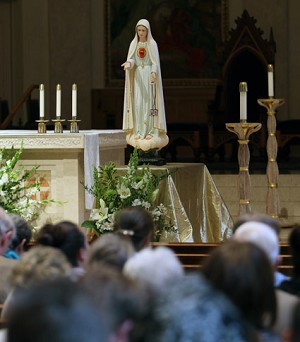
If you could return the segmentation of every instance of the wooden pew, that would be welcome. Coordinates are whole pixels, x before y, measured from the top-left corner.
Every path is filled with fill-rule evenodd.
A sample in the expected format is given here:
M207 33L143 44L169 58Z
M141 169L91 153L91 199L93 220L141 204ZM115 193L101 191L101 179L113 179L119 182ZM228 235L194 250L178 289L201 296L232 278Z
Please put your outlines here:
M162 246L166 246L172 249L178 257L181 262L186 270L189 271L199 270L202 266L207 257L209 256L211 251L221 245L218 243L160 243L152 243L152 247ZM281 263L277 270L289 276L291 276L293 272L293 267L292 258L288 244L281 244L280 249Z

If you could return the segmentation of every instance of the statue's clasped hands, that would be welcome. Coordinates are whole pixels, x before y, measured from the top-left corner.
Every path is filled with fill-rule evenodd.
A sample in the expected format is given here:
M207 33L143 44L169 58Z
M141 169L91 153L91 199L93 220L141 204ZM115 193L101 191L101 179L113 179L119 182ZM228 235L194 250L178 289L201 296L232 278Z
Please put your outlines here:
M152 84L156 83L157 76L155 72L151 72L150 79L150 83Z

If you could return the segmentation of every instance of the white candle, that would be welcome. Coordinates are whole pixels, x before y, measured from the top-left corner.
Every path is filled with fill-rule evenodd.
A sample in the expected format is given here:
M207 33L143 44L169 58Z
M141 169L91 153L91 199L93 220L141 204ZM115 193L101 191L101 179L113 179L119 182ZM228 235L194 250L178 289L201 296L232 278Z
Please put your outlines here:
M273 97L274 95L274 88L273 71L273 65L271 64L269 64L267 68L268 72L268 95L269 97Z
M247 121L247 83L245 82L240 82L239 86L240 96L240 121Z
M75 118L76 120L77 112L77 88L76 84L73 84L72 87L72 118Z
M40 118L43 119L44 117L44 84L40 84L39 91L40 92L39 97L40 95L39 100Z
M59 120L61 116L61 85L59 84L57 84L56 89L56 116Z

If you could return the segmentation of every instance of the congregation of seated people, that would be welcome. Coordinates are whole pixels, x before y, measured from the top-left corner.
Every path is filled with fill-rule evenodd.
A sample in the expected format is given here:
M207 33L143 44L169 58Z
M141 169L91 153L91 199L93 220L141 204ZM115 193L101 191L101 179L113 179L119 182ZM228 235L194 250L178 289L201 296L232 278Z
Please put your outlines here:
M32 240L32 231L26 221L16 215L10 215L0 208L0 300L2 304L0 341L17 342L29 341L58 342L96 341L101 342L215 342L219 341L242 342L292 342L299 341L300 311L299 261L300 235L299 225L294 228L289 239L294 260L295 276L290 278L278 272L277 268L280 264L279 223L274 219L260 213L251 213L241 216L232 227L232 236L211 251L201 268L190 271L186 270L173 250L169 247L151 244L155 225L149 212L139 207L129 207L116 214L113 230L100 236L89 244L86 230L73 222L65 221L42 225Z

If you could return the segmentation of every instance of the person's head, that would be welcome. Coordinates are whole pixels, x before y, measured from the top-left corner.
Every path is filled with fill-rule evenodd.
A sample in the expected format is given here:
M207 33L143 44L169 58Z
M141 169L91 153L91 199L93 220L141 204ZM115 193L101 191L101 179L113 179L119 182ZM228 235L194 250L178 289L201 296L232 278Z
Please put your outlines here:
M152 35L149 21L146 19L140 19L137 23L135 28L137 40L142 42L151 40L152 38L153 40Z
M9 247L10 248L16 252L17 254L21 255L23 252L28 250L29 244L32 237L32 230L30 226L26 220L20 216L16 214L11 214L10 216L14 223L15 224L16 232L15 236L13 237Z
M253 212L246 213L241 215L234 224L233 229L232 227L233 233L243 224L249 221L253 221L263 223L267 225L271 228L274 229L275 233L279 236L281 228L278 220L266 214L265 214L258 212L253 211Z
M141 207L128 207L118 212L115 218L114 223L114 232L115 232L124 236L128 236L131 240L133 244L136 251L138 251L147 246L148 246L151 241L154 230L154 222L151 214L145 209Z
M72 269L70 264L64 254L56 248L44 246L35 246L28 251L23 253L20 259L16 264L11 273L10 278L11 285L14 290L2 311L2 316L6 319L10 314L12 305L14 304L15 297L15 293L18 289L22 288L26 289L42 281L51 281L57 279L69 277Z
M181 281L184 276L184 272L183 267L179 260L173 251L166 247L160 246L153 249L145 248L134 255L124 264L124 274L133 279L139 282L144 286L148 287L150 291L156 294L163 294L174 282Z
M52 247L44 246L35 246L25 253L24 253L12 271L11 277L11 281L14 287L27 287L34 283L47 279L48 280L52 280L57 278L66 277L70 275L71 270L71 266L65 255L58 249Z
M19 289L16 293L14 305L8 320L8 328L7 341L12 342L23 342L27 341L36 342L42 341L47 342L80 342L84 341L95 342L108 342L108 337L107 330L103 322L102 315L85 290L76 283L66 280L67 279L43 282L35 285L27 289Z
M257 333L252 326L242 316L236 307L227 299L225 295L218 291L205 279L197 273L193 272L179 281L173 283L157 305L154 326L149 332L150 338L145 341L200 342L235 342L258 341Z
M128 341L128 336L135 327L142 329L140 323L144 321L148 315L148 312L152 310L149 300L149 296L147 291L137 283L133 281L117 270L111 267L108 267L103 264L95 264L88 268L86 272L80 280L81 283L93 298L93 302L97 305L101 312L105 312L105 323L110 335L112 341Z
M60 249L67 257L72 266L75 267L84 265L86 259L87 249L87 245L86 238L84 234L76 224L69 221L62 221L56 224L46 224L37 232L36 239L36 244L40 245L51 246Z
M272 266L265 252L255 244L248 242L240 242L231 240L213 250L210 256L205 262L202 268L202 274L219 290L229 297L231 300L240 310L247 320L257 328L269 327L274 323L276 316L276 302L275 291L273 283L273 271Z
M6 212L3 208L0 207L0 255L1 255L5 254L7 250L12 239L15 235L16 228L11 218Z
M118 234L112 233L107 233L102 235L96 240L92 244L89 250L87 262L87 267L91 265L99 263L103 263L109 266L117 268L121 271L126 261L133 255L135 251L133 246L131 240L124 236Z
M247 221L239 226L233 235L232 239L243 242L251 242L263 249L271 261L272 265L276 267L279 263L279 242L278 237L273 228L263 223L256 221Z
M147 33L148 31L146 27L142 25L140 25L136 27L136 31L138 36L139 41L142 41L143 42L147 40Z
M295 225L297 226L294 226L289 236L289 239L288 239L291 252L293 259L294 270L293 270L295 275L300 275L300 225Z

